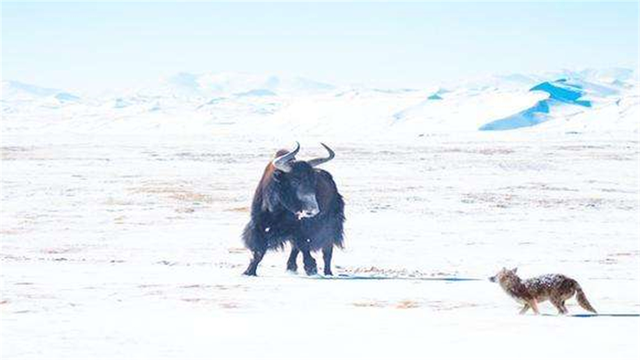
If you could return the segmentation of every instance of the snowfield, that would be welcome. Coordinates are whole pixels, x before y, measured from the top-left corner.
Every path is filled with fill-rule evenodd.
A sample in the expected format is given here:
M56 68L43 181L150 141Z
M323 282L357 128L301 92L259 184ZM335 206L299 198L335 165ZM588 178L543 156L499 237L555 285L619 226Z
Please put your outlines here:
M640 355L640 234L639 113L638 76L632 71L619 69L522 76L506 76L428 89L387 89L343 88L309 80L227 74L181 74L156 87L111 96L91 97L14 82L3 82L2 108L1 333L0 355L4 359L108 358L307 359L343 358L348 359L539 359L545 357L572 359L637 359ZM346 202L346 249L334 252L334 278L285 273L286 252L267 253L256 278L240 276L251 257L240 241L253 191L267 163L278 148L291 148L297 139L302 144L301 159L322 155L321 140L336 150L336 159L321 166L332 173ZM542 316L518 315L519 305L486 279L504 266L516 267L523 278L558 271L578 280L600 317L558 316L549 302L541 305ZM587 314L572 298L567 304L571 315Z

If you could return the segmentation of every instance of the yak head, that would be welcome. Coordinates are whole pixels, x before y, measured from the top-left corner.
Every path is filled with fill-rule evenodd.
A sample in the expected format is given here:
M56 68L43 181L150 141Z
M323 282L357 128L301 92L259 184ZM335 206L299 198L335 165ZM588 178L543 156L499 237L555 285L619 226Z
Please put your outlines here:
M273 174L273 180L277 183L279 201L287 210L296 215L299 220L306 218L312 218L320 213L316 190L317 178L314 167L329 161L334 158L335 154L327 145L321 144L328 152L330 156L323 158L318 158L306 161L296 160L295 157L301 148L298 142L296 148L292 151L284 153L279 152L277 157L273 159L272 164L276 170Z

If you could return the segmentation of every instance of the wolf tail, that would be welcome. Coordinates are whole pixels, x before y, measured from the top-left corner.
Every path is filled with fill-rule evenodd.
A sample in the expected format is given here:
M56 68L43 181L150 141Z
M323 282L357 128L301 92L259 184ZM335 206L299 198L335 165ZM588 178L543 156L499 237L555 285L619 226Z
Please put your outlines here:
M576 297L577 301L582 308L593 313L597 313L597 312L588 301L584 292L578 283L576 281L576 293L577 293Z

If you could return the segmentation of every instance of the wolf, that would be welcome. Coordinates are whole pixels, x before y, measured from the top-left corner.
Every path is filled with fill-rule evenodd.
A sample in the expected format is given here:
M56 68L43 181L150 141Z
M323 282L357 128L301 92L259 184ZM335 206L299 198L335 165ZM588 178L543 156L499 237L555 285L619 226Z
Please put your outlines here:
M560 274L548 274L524 280L524 282L517 274L517 268L509 269L504 268L495 275L489 278L490 282L499 283L503 290L515 300L524 305L519 314L524 314L531 308L535 314L539 314L537 303L549 300L557 309L560 315L569 314L565 305L565 301L576 295L577 302L582 308L593 313L598 313L589 302L583 290L576 280Z

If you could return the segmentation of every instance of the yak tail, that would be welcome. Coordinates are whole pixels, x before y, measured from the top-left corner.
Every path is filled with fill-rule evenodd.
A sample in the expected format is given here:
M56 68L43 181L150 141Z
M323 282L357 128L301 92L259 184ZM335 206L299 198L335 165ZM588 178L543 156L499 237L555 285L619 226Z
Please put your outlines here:
M597 313L597 312L592 306L587 299L585 294L580 285L576 283L576 293L577 293L576 297L577 301L582 308L593 313Z

